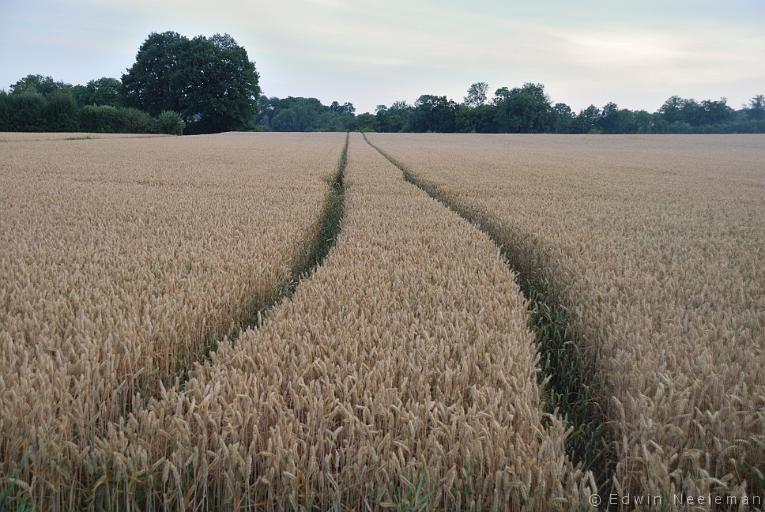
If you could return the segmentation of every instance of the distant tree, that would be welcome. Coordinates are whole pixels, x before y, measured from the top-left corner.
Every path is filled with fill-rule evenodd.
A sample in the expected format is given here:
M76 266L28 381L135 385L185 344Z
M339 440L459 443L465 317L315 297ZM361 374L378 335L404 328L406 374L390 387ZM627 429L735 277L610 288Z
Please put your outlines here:
M496 105L503 101L507 101L511 95L511 91L508 87L502 86L504 87L498 88L495 92L493 102Z
M471 108L463 104L457 106L455 125L455 130L459 132L468 133L494 133L497 131L496 124L496 107L490 104L486 104Z
M175 32L152 33L140 47L134 64L122 78L126 99L129 104L156 115L165 110L172 110L182 114L191 133L215 132L248 128L257 112L257 103L260 92L257 73L245 50L228 34L217 34L211 37L198 36L190 40Z
M592 104L577 114L565 103L551 103L542 84L528 83L516 88L502 87L497 89L491 102L481 99L484 83L479 82L470 88L464 102L459 105L444 96L421 95L413 107L400 100L389 106L377 105L373 114L354 116L355 110L351 104L334 101L327 107L314 98L260 98L257 128L261 130L299 131L360 129L384 132L441 132L486 133L525 132L534 133L698 133L757 132L765 131L765 122L751 119L750 107L736 112L728 107L725 99L697 101L674 96L668 99L656 113L619 107L616 103L610 102L600 109ZM765 99L761 96L752 99L752 109L758 112L765 108Z
M413 111L413 107L407 105L405 101L396 101L389 107L382 105L378 105L376 109L376 120L377 130L383 132L395 133L402 132L411 131L411 119Z
M749 107L746 111L748 119L757 120L761 120L765 119L765 96L761 94L757 95L750 100Z
M486 104L473 109L473 120L476 133L496 133L498 130L496 119L496 108L494 105Z
M354 121L355 108L353 104L349 102L341 104L334 100L327 109L322 104L322 112L317 130L322 131L345 131Z
M456 114L456 104L445 96L425 95L421 95L415 103L412 115L412 127L414 132L434 132L447 133L454 132L455 128Z
M575 128L575 115L571 108L566 103L557 103L553 105L554 119L554 127L553 131L557 133L572 133Z
M628 109L620 109L614 102L610 102L601 110L599 120L596 124L599 130L605 133L611 134L624 133L635 133L638 131L635 113Z
M292 109L286 109L278 111L273 117L271 121L271 129L278 132L307 131L307 129L311 123L310 119L306 114L306 109L299 107Z
M668 123L683 121L683 110L686 99L684 100L678 96L670 96L663 104L658 111L664 121Z
M45 113L47 105L47 101L42 94L35 92L14 92L6 97L6 115L4 131L39 132L48 130L48 126L45 119Z
M315 98L297 98L289 97L280 102L272 119L272 129L276 131L294 131L298 132L313 131L317 131L320 123L320 118L323 106L319 100Z
M242 47L228 34L217 34L209 38L201 36L195 37L188 46L186 56L182 61L188 66L184 71L189 78L183 93L182 105L185 109L186 117L193 119L194 123L189 126L191 132L216 132L248 128L257 108L257 99L260 93L259 78L253 62L249 60L246 50Z
M457 105L455 113L455 131L461 133L475 133L475 122L473 114L474 109L464 103Z
M50 77L37 74L29 74L11 85L11 94L3 93L3 103L0 124L0 130L17 131L73 131L78 129L78 110L72 94L72 86L56 80Z
M79 113L77 105L72 95L65 92L59 91L48 95L44 109L44 125L46 131L63 132L72 132L79 130Z
M4 90L0 89L0 132L8 131L12 131L10 125L12 110L10 105L10 101L7 94Z
M16 82L10 86L11 94L32 93L37 93L45 96L55 92L71 89L71 85L65 83L60 81L55 81L52 77L35 74L29 74Z
M638 133L637 116L634 111L625 108L623 109L619 109L617 113L617 121L615 130L610 133Z
M469 107L474 108L479 107L485 104L487 100L488 83L484 82L478 82L473 84L468 88L467 95L464 99L464 104Z
M164 111L147 125L147 131L154 133L159 133L175 135L182 135L185 127L185 122L179 113L172 111Z
M703 108L696 100L691 98L682 100L680 114L680 118L681 122L686 123L692 126L698 126L704 123L704 112Z
M89 104L90 94L86 86L79 84L77 84L72 87L71 92L73 98L78 107L81 107Z
M254 116L256 128L261 131L271 131L271 120L275 112L275 103L279 100L276 97L270 98L265 95L261 95L258 99L258 106L256 115Z
M151 118L147 113L137 109L120 107L106 106L98 106L91 105L83 107L80 111L80 126L84 131L100 133L141 133L146 132L150 125Z
M652 133L655 131L654 122L654 116L650 113L644 110L633 111L635 130L635 132L643 134Z
M364 113L355 117L355 118L349 128L355 131L367 132L371 132L378 131L377 120L377 116L369 113Z
M689 131L685 126L697 127L723 124L732 120L734 111L728 106L725 97L718 100L705 100L699 103L694 99L685 99L678 96L672 96L662 106L659 111L662 120L667 124L669 131Z
M257 129L262 130L285 131L346 131L353 122L355 109L351 103L345 103L333 102L330 106L323 105L317 98L290 97L281 99L274 97L259 100L260 113L257 118Z
M89 105L123 106L124 102L122 90L122 83L118 80L113 78L103 77L96 80L89 81L85 87L80 85L74 86L73 92L78 104L82 106Z
M596 124L601 131L607 133L618 133L620 128L619 111L618 105L614 102L610 102L604 106L600 113L599 119Z
M702 118L700 124L713 125L725 123L732 120L734 111L727 104L727 98L722 98L719 100L705 100L701 102Z
M183 95L189 83L188 63L181 61L187 57L184 53L189 44L189 39L176 32L151 33L140 47L136 57L136 61L126 73L121 76L127 103L155 115L164 110L181 111Z
M392 130L388 129L388 120L389 114L387 105L382 104L375 106L375 115L376 121L377 131L384 132L389 132Z
M597 133L598 129L598 123L601 116L600 110L595 105L591 105L585 109L580 111L576 118L575 122L576 132L579 133Z
M551 103L545 92L543 84L527 83L521 87L510 90L504 86L495 92L494 103L496 107L495 119L499 132L522 133L531 133L551 131L554 125L555 117Z
M341 105L338 101L334 101L329 105L329 110L334 113L341 114L355 114L355 108L352 103L347 102Z

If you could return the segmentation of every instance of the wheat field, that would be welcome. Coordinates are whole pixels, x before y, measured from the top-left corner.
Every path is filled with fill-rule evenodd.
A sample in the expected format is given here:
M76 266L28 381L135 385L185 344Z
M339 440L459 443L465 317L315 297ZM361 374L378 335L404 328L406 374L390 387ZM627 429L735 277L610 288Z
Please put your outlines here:
M159 392L162 385L172 386L223 337L249 318L290 277L290 271L317 233L322 208L343 140L342 135L259 137L231 134L210 137L7 142L0 153L0 414L0 473L18 480L44 506L52 498L62 509L75 504L80 492L80 462L109 425Z
M524 299L489 238L403 180L400 172L353 135L349 150L342 235L326 261L259 330L246 332L235 344L222 345L210 364L198 367L182 392L171 390L112 430L91 463L93 472L114 475L113 496L101 497L108 506L123 506L123 482L136 483L126 494L147 496L147 506L262 509L357 510L393 508L475 510L546 510L575 504L587 497L589 480L569 463L563 450L564 431L557 417L545 421L536 377L536 351L526 325Z
M566 511L592 509L594 493L619 495L700 495L753 496L765 490L765 265L765 140L758 136L526 136L231 133L188 137L103 137L86 134L0 134L0 510L335 510ZM709 506L666 507L706 511Z
M136 138L140 139L151 138L167 137L166 135L146 134L110 133L93 133L71 132L0 132L0 143L15 142L38 142L61 141L70 141L100 139L117 139Z
M761 496L765 489L765 264L765 140L760 136L644 136L582 137L549 136L393 135L373 134L368 139L421 180L450 205L487 229L515 256L514 265L525 274L541 273L559 292L571 321L571 329L585 350L593 354L600 384L599 398L610 430L606 436L612 459L605 484L621 495L663 495L666 503L673 494Z

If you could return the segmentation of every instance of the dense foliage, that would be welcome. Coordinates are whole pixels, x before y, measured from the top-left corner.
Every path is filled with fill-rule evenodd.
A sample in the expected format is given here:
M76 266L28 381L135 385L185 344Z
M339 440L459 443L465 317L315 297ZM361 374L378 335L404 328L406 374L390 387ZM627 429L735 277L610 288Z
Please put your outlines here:
M228 34L189 38L175 32L151 33L138 50L135 62L120 79L106 77L73 86L43 75L28 75L10 86L8 94L0 89L0 131L126 131L175 133L209 133L239 130L290 132L335 131L498 133L765 133L765 95L757 95L738 111L730 107L725 99L699 101L672 95L656 112L621 108L613 101L601 107L591 105L577 112L563 102L552 103L542 83L526 83L518 87L499 87L491 98L486 82L472 83L461 103L444 96L423 94L411 105L403 101L377 106L374 113L356 114L353 103L333 101L329 106L312 97L268 97L260 95L259 76L246 51ZM165 112L174 112L172 119L166 115L163 121L146 117L146 123L138 123L135 108L156 117Z
M353 127L355 107L350 103L340 104L335 101L330 106L323 105L317 98L289 97L284 99L262 96L259 101L259 114L257 118L257 128L262 131L296 132L315 131L344 131Z
M171 123L167 113L162 113L155 119L142 110L124 106L121 81L106 77L91 81L85 86L67 84L42 75L28 75L10 86L10 94L0 90L0 131L13 132L72 132L83 131L101 133L162 133L181 134L184 122L176 112Z
M462 104L443 96L422 94L412 106L400 100L389 106L378 105L374 114L366 113L354 115L355 109L351 103L324 105L316 98L289 97L285 99L261 97L257 128L266 131L327 131L350 130L383 132L498 133L734 133L765 132L765 95L754 96L748 105L737 111L727 105L727 99L698 101L674 96L668 99L657 112L620 108L616 103L610 102L601 108L592 105L576 113L566 103L553 103L545 92L543 84L529 83L514 88L502 87L496 90L492 99L487 98L488 84L480 82L470 86Z
M198 36L190 39L175 32L151 33L139 50L134 64L122 78L125 99L129 105L142 109L153 115L169 110L179 112L187 124L189 133L207 133L247 129L256 115L258 98L260 91L255 64L249 60L246 50L227 34L217 34L211 37Z
M133 133L145 131L151 117L146 113L137 109L129 108L123 108L105 105L98 106L94 105L87 105L80 110L80 129L87 132L120 133Z
M103 77L83 85L71 85L43 75L31 74L10 85L9 93L0 90L0 131L52 131L69 132L82 130L96 132L169 133L173 134L213 132L252 129L257 111L257 100L260 93L257 73L245 50L229 35L200 36L190 39L174 32L151 33L139 49L135 63L121 79Z
M150 121L147 127L147 131L154 133L164 133L169 134L182 135L186 124L181 115L177 112L168 110L162 112L154 119Z

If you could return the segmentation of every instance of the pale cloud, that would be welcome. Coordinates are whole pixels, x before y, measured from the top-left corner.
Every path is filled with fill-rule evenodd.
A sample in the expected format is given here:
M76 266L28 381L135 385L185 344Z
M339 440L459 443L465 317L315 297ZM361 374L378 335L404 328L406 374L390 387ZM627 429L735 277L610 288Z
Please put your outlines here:
M337 8L341 8L344 4L341 0L307 0L308 3L315 4L321 7Z
M584 56L583 62L595 67L605 66L653 68L671 68L679 66L699 71L703 68L716 68L720 66L742 67L743 71L752 71L745 68L747 64L762 63L761 56L765 47L765 41L749 38L741 38L733 34L724 34L709 32L701 32L694 34L687 34L652 32L598 32L568 31L563 34L570 57Z
M0 87L13 82L24 72L43 72L68 81L82 81L104 75L116 76L130 65L139 44L150 31L175 30L189 35L229 32L246 47L261 73L263 88L268 95L312 95L324 100L353 101L362 112L400 98L412 101L422 93L445 94L460 100L470 82L487 80L493 88L518 85L526 81L544 82L555 101L564 101L579 109L592 102L599 105L611 100L632 108L656 109L669 94L714 98L727 95L735 107L765 87L765 11L760 0L732 0L724 4L707 0L646 1L631 6L606 0L510 2L496 0L454 1L289 0L273 1L133 0L6 0L0 25Z

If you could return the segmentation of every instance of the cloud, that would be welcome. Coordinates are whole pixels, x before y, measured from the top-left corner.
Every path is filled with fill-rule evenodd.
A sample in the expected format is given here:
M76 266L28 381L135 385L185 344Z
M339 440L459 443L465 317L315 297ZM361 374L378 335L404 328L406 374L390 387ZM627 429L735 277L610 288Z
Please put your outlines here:
M344 4L341 0L306 0L308 3L317 5L321 7L337 8L341 8Z
M369 0L224 0L213 4L205 0L66 0L8 1L7 16L0 26L0 47L14 47L14 53L5 52L0 73L2 82L15 81L22 64L39 72L63 72L62 80L82 81L128 67L138 44L151 31L172 29L189 35L228 31L245 46L261 72L263 88L271 95L311 95L355 102L361 111L398 98L412 100L422 93L447 94L460 99L470 82L487 80L493 88L541 80L556 100L569 102L576 108L613 99L627 106L653 108L670 94L716 97L729 94L733 103L741 103L765 83L765 22L762 9L748 0L732 0L724 6L707 2L702 10L649 0L629 9L616 3L586 0L575 5L565 2L510 3L497 0L478 0L474 2L393 0L382 3Z

